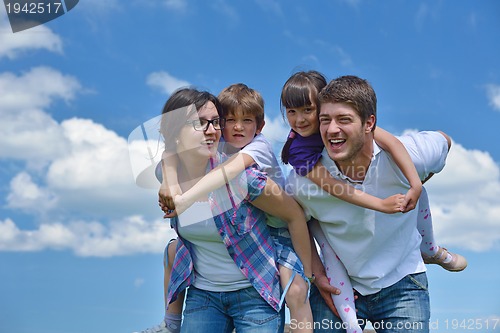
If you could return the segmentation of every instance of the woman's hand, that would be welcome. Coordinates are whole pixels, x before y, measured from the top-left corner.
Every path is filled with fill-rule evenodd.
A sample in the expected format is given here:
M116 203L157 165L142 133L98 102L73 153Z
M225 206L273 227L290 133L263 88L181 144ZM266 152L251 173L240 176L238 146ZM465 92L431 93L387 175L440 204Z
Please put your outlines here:
M160 207L165 213L164 218L171 218L179 215L183 213L188 207L193 204L186 201L183 195L176 195L173 199L171 195L167 195L159 199L159 203Z
M177 215L176 210L174 199L170 194L171 193L166 193L164 194L160 194L158 199L159 205L161 210L165 213L164 218L171 218Z

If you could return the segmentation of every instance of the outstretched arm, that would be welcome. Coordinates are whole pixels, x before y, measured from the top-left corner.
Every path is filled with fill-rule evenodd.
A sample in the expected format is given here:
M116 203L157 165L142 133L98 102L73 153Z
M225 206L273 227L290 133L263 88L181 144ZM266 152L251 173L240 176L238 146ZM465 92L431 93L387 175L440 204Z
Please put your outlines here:
M406 194L402 209L403 212L407 212L415 208L417 202L422 190L422 184L414 164L411 159L411 158L406 149L398 139L388 132L377 126L374 133L374 138L378 145L392 156L395 162L409 182L410 188Z
M321 159L306 176L309 179L333 196L350 203L361 207L378 211L389 214L394 213L401 212L405 196L401 194L396 194L385 199L381 199L366 193L332 177L331 175L321 162Z
M192 187L184 193L174 198L175 208L177 214L181 214L184 210L193 204L197 200L227 183L233 179L247 168L255 163L254 159L250 155L240 152L238 152L229 159L209 172L209 173L202 178Z
M285 193L282 188L269 178L268 178L264 189L261 195L251 203L256 207L269 214L278 217L287 223L293 246L297 254L303 263L305 276L312 277L311 258L311 244L307 224L304 213L301 207L292 197Z

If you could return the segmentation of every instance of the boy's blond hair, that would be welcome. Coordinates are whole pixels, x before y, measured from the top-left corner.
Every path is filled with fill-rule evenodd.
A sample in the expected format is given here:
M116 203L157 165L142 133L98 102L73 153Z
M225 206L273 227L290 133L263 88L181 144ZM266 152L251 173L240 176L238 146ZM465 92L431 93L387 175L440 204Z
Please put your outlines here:
M236 83L238 84L233 84L222 90L218 97L223 109L223 117L241 112L244 115L251 115L255 116L257 124L257 128L261 130L264 125L264 101L260 93L253 89L242 83Z

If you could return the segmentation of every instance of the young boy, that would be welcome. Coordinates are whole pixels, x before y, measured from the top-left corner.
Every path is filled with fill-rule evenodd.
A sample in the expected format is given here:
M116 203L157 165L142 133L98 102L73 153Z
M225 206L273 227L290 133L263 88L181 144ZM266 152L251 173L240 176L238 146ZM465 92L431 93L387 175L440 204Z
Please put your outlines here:
M180 214L200 197L222 186L245 170L246 167L254 166L263 171L284 189L285 180L283 174L270 144L260 132L265 124L264 117L264 102L262 96L256 91L243 84L234 84L223 90L218 97L224 109L225 125L223 129L224 144L221 141L220 148L228 155L233 155L227 162L213 170L189 190L181 194L177 183L174 162L163 163L162 173L164 178L159 194L160 200L166 200L175 211L164 217L172 217L176 214ZM268 215L268 224L275 241L279 266L281 284L284 290L283 295L290 310L291 318L301 327L306 328L295 332L312 332L312 314L308 298L308 291L312 277L310 264L311 260L310 241L306 225L296 225L287 221L283 221ZM179 332L180 328L183 300L183 296L179 298L168 306L164 321L158 326L142 331L141 333L158 333ZM164 287L166 293L168 285L171 267L176 241L168 244L165 253L165 276ZM294 278L297 273L303 278Z

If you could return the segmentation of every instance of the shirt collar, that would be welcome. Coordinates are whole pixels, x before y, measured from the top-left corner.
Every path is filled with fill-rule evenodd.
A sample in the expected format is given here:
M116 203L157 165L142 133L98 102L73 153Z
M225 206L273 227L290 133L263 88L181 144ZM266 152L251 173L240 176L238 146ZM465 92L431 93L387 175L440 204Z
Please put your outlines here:
M364 182L361 180L354 180L347 176L342 173L339 169L334 161L329 157L325 147L322 154L323 159L323 165L327 167L327 168L333 176L346 181L352 184L361 184ZM374 139L373 144L373 149L372 162L375 158L382 150L376 143ZM327 160L326 164L324 161Z

